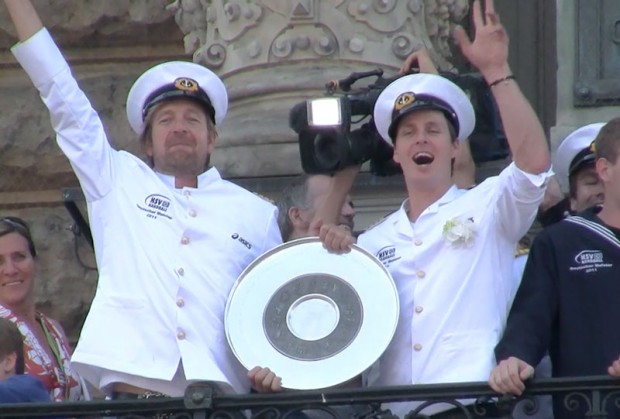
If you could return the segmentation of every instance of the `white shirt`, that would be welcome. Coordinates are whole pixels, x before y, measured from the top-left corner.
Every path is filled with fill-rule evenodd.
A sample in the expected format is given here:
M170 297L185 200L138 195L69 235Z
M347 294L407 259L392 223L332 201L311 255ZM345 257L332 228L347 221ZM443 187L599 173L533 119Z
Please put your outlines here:
M100 119L72 76L69 67L45 29L13 48L14 54L33 81L50 112L58 143L71 162L86 196L99 273L97 291L72 360L75 369L95 386L106 382L106 370L153 380L150 387L145 379L135 384L157 391L170 392L157 386L158 380L172 380L181 364L186 380L181 380L180 391L192 380L209 380L227 383L240 393L249 389L246 372L236 360L228 346L224 331L223 318L227 297L234 282L245 267L258 256L281 242L277 221L277 210L272 204L221 178L214 167L198 177L198 188L174 189L174 178L155 172L138 158L126 152L114 150L109 144Z
M512 268L516 243L526 233L533 221L539 204L543 199L545 183L550 174L528 175L511 163L499 176L490 178L471 190L459 190L454 186L424 211L413 224L407 217L408 201L404 202L400 209L360 236L357 243L377 256L391 272L398 290L400 301L400 316L394 338L377 364L378 370L370 373L368 384L376 386L391 385L486 381L492 368L495 364L493 350L503 330L512 296ZM444 237L443 228L449 220L456 220L457 225L467 226L470 222L475 235L469 246L462 240L452 243ZM394 412L402 415L416 405L403 406L390 405Z

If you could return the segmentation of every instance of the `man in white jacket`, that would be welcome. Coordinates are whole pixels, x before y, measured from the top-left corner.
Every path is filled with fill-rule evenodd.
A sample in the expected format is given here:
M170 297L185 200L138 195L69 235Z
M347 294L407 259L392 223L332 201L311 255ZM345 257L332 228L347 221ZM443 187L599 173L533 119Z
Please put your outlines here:
M224 119L227 108L227 92L221 80L211 71L197 64L184 62L164 63L145 72L132 87L126 104L129 123L143 143L147 163L131 154L113 149L108 142L101 120L77 84L65 60L45 29L30 2L25 0L6 0L5 4L15 25L20 42L13 48L14 55L33 81L50 113L58 144L70 161L80 182L87 201L99 272L98 288L72 360L74 367L83 377L115 398L137 398L153 392L180 397L191 380L207 380L220 383L223 391L245 392L249 390L249 380L227 345L223 322L223 314L229 290L242 270L260 254L281 242L275 206L247 191L221 178L217 170L209 167L209 157L213 151L217 135L215 126Z
M460 88L444 78L430 74L416 74L403 77L390 84L380 95L374 109L375 124L383 139L394 146L394 159L402 168L408 196L401 208L361 235L357 243L381 259L392 275L399 291L401 313L394 339L380 359L378 367L369 377L369 386L484 381L495 364L493 349L501 335L511 302L512 267L516 243L530 227L543 196L550 166L548 146L540 123L518 86L507 62L508 39L491 2L487 0L484 12L479 0L472 5L476 39L470 41L462 29L457 27L455 37L464 55L481 73L487 82L498 106L506 136L513 155L513 162L501 174L467 190L456 188L451 178L452 166L460 141L468 137L474 126L474 114L470 101ZM388 404L396 415L402 416L418 404ZM459 411L440 413L445 417L466 417ZM445 406L436 406L424 413L445 410Z

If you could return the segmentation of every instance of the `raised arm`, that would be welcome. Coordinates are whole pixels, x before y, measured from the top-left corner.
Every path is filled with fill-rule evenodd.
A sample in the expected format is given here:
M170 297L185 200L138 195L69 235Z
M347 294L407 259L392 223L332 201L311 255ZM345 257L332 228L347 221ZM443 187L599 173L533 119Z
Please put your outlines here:
M360 166L351 166L337 172L331 180L330 188L328 193L323 201L319 203L317 211L310 225L310 234L315 235L320 237L324 244L329 250L337 253L350 251L351 247L356 241L351 232L338 224L339 215L344 204L347 196L353 185L356 177L360 169Z
M476 0L473 5L473 20L475 27L475 39L471 42L462 27L455 28L454 36L464 55L470 63L477 67L489 85L498 106L503 125L516 166L525 172L533 174L543 173L550 168L550 155L544 131L537 116L517 84L508 63L508 36L495 11L493 0L485 0L485 10L483 14L480 0Z
M5 4L15 28L20 41L24 41L28 39L43 27L42 23L30 0L4 0Z

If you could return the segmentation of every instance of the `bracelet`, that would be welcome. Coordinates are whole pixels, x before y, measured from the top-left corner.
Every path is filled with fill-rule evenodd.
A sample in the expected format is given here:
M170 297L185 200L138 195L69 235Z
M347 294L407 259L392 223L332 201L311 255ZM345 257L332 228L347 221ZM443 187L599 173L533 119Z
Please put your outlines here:
M511 80L515 80L515 76L511 74L507 76L496 80L490 83L489 86L489 87L493 87L505 81Z

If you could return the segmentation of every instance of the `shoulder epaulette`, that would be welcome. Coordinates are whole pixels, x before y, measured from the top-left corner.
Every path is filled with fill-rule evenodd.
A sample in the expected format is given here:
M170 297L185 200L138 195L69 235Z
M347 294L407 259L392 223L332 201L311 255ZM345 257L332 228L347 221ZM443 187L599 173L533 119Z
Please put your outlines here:
M517 249L515 252L514 257L517 258L517 257L529 254L529 248L526 248L522 249Z

